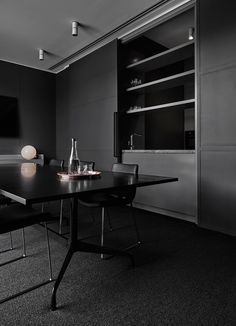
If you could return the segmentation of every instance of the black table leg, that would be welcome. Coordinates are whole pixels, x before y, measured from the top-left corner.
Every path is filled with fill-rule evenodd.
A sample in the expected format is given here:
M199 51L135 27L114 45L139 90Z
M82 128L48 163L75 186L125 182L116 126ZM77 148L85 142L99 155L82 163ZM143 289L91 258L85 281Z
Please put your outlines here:
M78 224L77 217L78 205L78 201L76 197L72 199L72 211L70 215L70 244L69 249L66 256L60 271L54 285L52 293L51 302L51 310L56 310L56 296L57 290L69 264L74 252L76 252L77 236L77 228Z
M71 259L74 252L75 251L71 248L69 248L69 250L64 261L61 269L54 285L52 293L51 302L51 307L50 305L51 310L56 310L56 293L60 283L69 264Z
M105 254L126 256L130 258L133 266L134 264L133 256L127 252L122 250L107 247L88 243L78 240L77 236L77 232L78 220L77 222L78 201L75 196L72 203L72 211L70 223L70 246L60 271L54 285L52 293L51 302L51 310L56 310L56 294L61 281L62 281L64 275L72 257L74 253L78 251L85 252L101 253Z

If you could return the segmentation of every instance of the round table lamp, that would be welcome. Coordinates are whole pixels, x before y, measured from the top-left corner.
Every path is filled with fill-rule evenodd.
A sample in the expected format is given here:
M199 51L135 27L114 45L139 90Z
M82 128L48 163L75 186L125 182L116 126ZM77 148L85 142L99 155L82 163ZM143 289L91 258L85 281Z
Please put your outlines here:
M35 148L34 147L30 145L27 145L23 147L21 151L21 154L24 159L29 160L30 160L36 157L36 153L37 153Z

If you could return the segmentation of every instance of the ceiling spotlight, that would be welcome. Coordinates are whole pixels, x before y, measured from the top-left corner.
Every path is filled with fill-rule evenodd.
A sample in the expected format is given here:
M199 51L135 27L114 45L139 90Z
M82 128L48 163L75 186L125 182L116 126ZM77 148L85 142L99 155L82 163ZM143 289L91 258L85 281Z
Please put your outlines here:
M189 27L188 32L188 38L189 40L193 40L194 38L194 28L193 27Z
M72 34L73 36L77 36L78 35L78 31L79 23L77 21L73 21L72 24Z
M39 60L44 60L44 50L43 49L39 49Z

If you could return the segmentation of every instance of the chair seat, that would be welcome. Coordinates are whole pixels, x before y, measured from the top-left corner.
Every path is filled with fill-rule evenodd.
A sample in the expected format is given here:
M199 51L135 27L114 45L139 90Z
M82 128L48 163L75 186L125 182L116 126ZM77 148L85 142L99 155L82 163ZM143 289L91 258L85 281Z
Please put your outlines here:
M85 194L81 194L78 198L79 203L80 203L85 206L90 207L102 207L117 206L129 204L131 202L130 197L131 199L130 193L124 194L125 193L120 193L116 192L118 193L110 193L112 194L107 193L103 193Z
M132 188L126 189L121 189L113 190L111 194L108 190L108 192L100 192L92 194L86 194L86 193L79 195L78 200L82 205L89 207L101 207L120 206L132 203L136 193L136 188ZM122 173L137 174L138 170L138 165L134 164L126 164L114 163L113 165L112 172L118 173Z
M43 213L32 208L24 205L18 204L14 204L0 209L0 234L9 232L22 228L35 224L42 222L45 222L52 219L51 215L48 213Z

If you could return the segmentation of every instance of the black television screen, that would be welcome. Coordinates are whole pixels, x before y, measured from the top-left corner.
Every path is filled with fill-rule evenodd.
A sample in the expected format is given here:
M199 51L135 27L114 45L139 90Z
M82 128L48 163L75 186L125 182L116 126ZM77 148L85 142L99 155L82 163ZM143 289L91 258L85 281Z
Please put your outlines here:
M13 97L4 96L0 96L0 137L17 137L19 134L19 128L18 109L18 105L17 98Z

